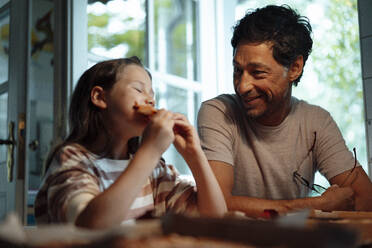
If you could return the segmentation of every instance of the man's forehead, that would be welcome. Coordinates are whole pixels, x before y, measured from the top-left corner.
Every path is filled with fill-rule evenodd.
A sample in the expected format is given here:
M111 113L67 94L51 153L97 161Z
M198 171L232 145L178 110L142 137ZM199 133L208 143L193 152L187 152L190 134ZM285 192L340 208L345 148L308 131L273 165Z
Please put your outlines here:
M246 63L251 62L255 62L260 63L260 61L265 60L269 57L273 59L273 44L270 42L265 42L257 43L259 42L254 43L250 42L240 42L233 54L233 63L236 64Z
M241 40L237 45L235 50L235 54L237 50L238 50L242 47L249 46L260 47L264 46L271 50L273 49L274 43L273 41L255 41Z

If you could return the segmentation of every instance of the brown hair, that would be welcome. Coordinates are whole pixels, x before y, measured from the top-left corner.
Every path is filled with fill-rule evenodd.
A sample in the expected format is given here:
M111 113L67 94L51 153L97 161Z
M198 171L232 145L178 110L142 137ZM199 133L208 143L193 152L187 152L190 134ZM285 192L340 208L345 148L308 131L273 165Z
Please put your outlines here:
M304 66L311 52L313 43L311 36L312 28L307 17L299 15L297 12L287 5L277 6L273 5L269 5L262 8L258 8L254 10L249 10L243 18L234 26L233 35L231 42L234 54L240 42L244 41L250 43L261 43L269 41L273 43L273 57L278 63L288 68L299 56L303 57ZM303 70L299 77L293 82L296 87L303 73Z
M143 67L142 63L138 57L134 56L135 57L108 60L100 62L96 64L84 72L78 81L73 93L69 109L69 121L70 133L66 139L60 144L55 147L49 155L46 164L46 171L55 155L63 146L70 144L79 144L85 148L96 141L99 136L104 138L102 148L97 155L104 157L112 149L111 142L112 137L109 132L109 128L106 126L102 110L95 106L91 101L90 95L93 87L100 86L106 91L110 90L117 81L120 74L127 65L134 64ZM128 152L133 155L139 147L139 137L135 137L128 141ZM151 74L145 69L149 75L151 79Z

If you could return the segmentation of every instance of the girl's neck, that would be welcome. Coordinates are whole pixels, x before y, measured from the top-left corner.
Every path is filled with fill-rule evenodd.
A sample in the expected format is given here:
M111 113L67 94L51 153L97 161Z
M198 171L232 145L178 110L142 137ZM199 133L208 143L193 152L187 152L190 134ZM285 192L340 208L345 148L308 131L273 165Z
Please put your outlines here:
M122 160L125 159L129 159L128 146L128 140L124 140L122 143L122 141L118 142L113 142L111 151L108 155L109 158L114 159L118 159Z
M103 150L101 149L103 149L102 145L105 143L105 139L103 137L99 137L93 144L88 145L88 149L94 153L98 155L103 155L108 158L113 159L121 160L125 159L129 159L128 146L128 140L130 139L120 139L114 138L110 143L110 149L107 154L102 154Z

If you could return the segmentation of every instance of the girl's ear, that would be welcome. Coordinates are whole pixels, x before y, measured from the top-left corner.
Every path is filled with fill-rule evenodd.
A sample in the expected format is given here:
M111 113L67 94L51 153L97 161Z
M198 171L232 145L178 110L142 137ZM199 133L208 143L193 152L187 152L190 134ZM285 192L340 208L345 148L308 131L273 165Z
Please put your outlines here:
M107 107L106 99L105 96L105 92L103 88L99 86L94 86L92 90L91 91L91 100L93 104L99 108L104 109Z
M291 82L295 81L301 74L303 69L303 56L298 56L294 62L291 65L288 72L288 76Z

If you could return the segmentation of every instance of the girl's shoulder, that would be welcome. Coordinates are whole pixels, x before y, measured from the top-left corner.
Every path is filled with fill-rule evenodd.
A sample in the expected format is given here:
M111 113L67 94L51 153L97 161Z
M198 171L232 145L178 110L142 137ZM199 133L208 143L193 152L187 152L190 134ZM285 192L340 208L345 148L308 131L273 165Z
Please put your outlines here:
M71 143L61 147L56 153L55 158L59 163L64 163L70 161L78 161L82 162L88 159L89 160L95 157L95 155L88 151L86 148L79 144L75 143Z
M95 155L90 152L84 147L79 144L74 143L70 143L62 146L57 149L52 157L48 170L49 174L57 172L61 172L66 170L77 169L87 170L91 171L93 167L93 162L96 158Z

